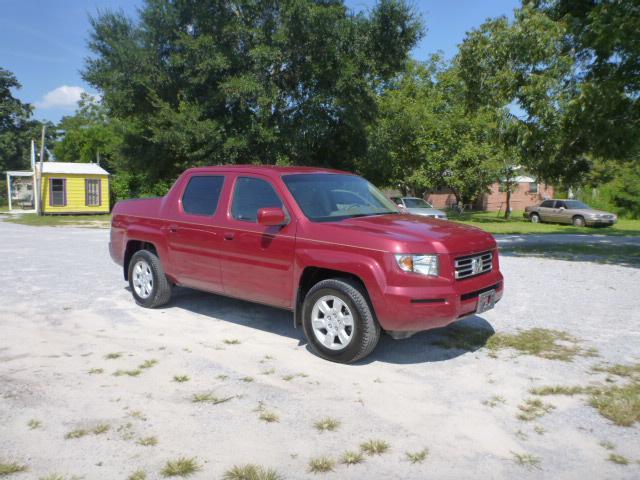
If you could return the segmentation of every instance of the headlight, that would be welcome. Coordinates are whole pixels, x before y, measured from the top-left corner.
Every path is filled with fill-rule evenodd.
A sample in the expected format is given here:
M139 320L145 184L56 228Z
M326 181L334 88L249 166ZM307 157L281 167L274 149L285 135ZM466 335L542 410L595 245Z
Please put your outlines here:
M430 276L439 276L439 261L437 255L421 255L399 254L395 256L398 265L403 271Z

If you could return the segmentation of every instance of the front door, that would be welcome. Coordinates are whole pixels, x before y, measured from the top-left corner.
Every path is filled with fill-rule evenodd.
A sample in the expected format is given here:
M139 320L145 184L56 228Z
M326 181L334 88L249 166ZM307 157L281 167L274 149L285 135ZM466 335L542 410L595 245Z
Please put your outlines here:
M252 301L288 308L292 306L292 289L296 223L291 220L285 226L264 226L257 223L257 213L260 208L276 207L286 209L274 186L269 179L251 175L236 176L223 235L222 252L222 275L224 290L227 295Z

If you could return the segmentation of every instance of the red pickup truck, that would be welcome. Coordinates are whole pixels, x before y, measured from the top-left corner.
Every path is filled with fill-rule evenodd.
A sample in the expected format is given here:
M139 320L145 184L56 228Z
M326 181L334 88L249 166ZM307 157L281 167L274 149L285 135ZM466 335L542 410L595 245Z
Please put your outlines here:
M301 325L310 344L321 357L338 362L352 362L367 356L376 346L382 329L395 338L405 338L416 332L439 327L491 308L502 297L503 285L495 239L484 231L443 220L404 214L376 188L361 177L341 171L305 167L223 166L190 169L180 176L167 195L161 198L121 201L114 207L109 248L113 260L121 266L136 303L147 308L162 306L170 300L172 286L179 285L292 310L295 325Z

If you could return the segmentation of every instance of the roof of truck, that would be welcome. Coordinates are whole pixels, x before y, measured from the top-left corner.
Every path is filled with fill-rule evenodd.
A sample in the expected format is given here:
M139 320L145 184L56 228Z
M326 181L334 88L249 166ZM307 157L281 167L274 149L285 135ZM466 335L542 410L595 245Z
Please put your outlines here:
M229 165L211 166L190 168L186 172L204 172L227 171L232 171L246 173L260 173L280 176L290 174L313 173L328 173L351 174L351 172L337 170L317 167L295 166L261 165L255 165L247 164L245 165Z

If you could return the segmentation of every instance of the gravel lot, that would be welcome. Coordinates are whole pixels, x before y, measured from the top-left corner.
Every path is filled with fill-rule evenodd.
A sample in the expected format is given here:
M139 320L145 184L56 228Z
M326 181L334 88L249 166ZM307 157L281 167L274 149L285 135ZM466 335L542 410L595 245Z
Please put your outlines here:
M529 388L544 385L585 385L605 378L589 370L600 362L625 363L640 362L640 269L583 262L504 256L500 259L506 280L505 297L493 311L464 321L466 326L503 333L536 327L563 330L581 339L583 348L598 348L600 357L576 357L572 363L503 351L493 358L487 348L470 350L447 349L434 345L448 330L423 333L403 342L384 337L374 354L359 365L345 366L326 362L309 353L301 331L292 327L291 313L179 288L170 307L151 311L136 307L119 270L107 253L108 231L71 228L28 227L0 222L0 300L0 461L15 461L29 468L8 478L35 479L55 473L89 479L123 479L140 468L152 479L158 478L166 461L183 456L196 457L202 468L192 479L220 478L232 465L254 463L277 469L285 478L368 479L550 478L559 479L610 478L640 478L640 425L621 428L603 417L580 396L543 397L556 408L533 422L517 420L518 406L530 397ZM306 472L310 458L325 455L336 460L368 439L387 440L390 450L354 466L336 465L335 472L317 475ZM220 404L192 403L192 395L205 392L232 399ZM312 424L325 416L342 422L336 431L319 433ZM630 465L618 465L606 460L611 452L599 443L610 442L617 453L630 459ZM158 363L135 376L113 376L117 370L134 370L147 359ZM516 454L530 454L540 459L538 469L517 463ZM412 465L404 454L429 448L425 462ZM259 420L259 408L277 413L280 421L269 423ZM66 434L82 428L90 433L81 438L65 439ZM157 446L142 446L137 440L156 436ZM110 429L99 435L90 431L103 423ZM482 403L496 396L503 398L494 407ZM189 375L184 384L173 381L174 375ZM119 352L120 358L106 359L106 354ZM29 420L42 422L31 430ZM87 373L92 369L104 369L103 373Z

